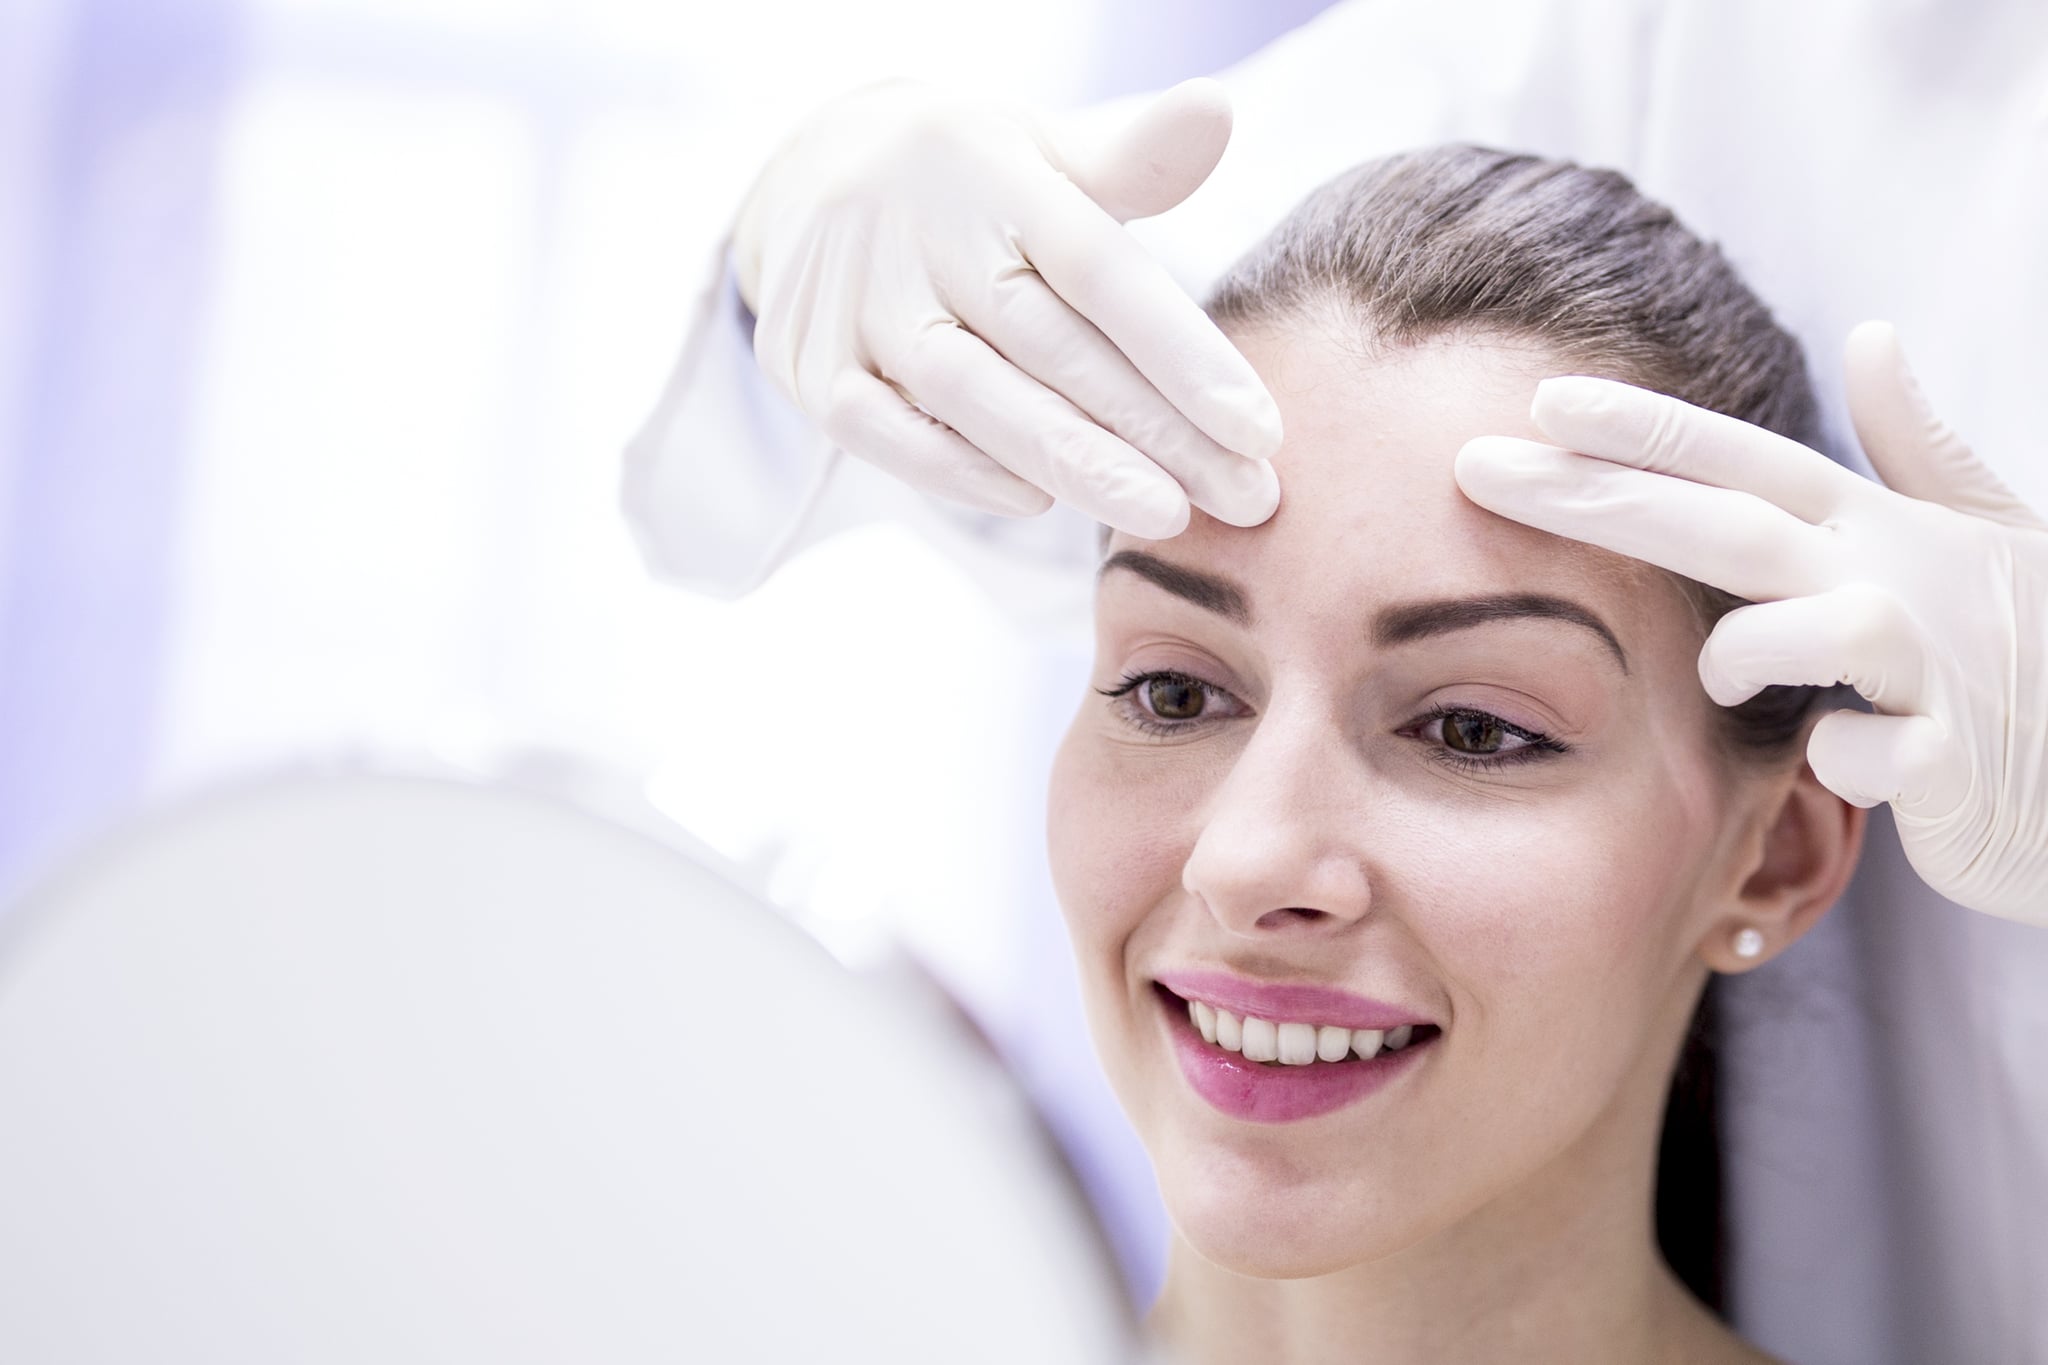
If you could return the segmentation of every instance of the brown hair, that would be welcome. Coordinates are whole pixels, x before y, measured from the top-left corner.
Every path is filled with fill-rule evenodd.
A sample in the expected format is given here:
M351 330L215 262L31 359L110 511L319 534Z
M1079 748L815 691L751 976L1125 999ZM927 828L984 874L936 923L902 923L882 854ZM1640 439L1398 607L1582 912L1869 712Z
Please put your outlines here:
M1461 335L1506 337L1534 343L1565 364L1656 390L1814 445L1820 422L1801 350L1720 254L1617 172L1467 145L1446 145L1373 160L1318 188L1224 276L1206 307L1219 324L1245 326L1336 316L1368 350ZM1725 1259L1713 1040L1714 990L1704 992L1678 1063L1660 1139L1656 1229L1665 1258L1698 1297L1717 1310L1725 1304ZM1773 686L1738 708L1718 708L1720 738L1730 753L1773 763L1790 758L1824 689ZM1705 631L1742 600L1680 577Z

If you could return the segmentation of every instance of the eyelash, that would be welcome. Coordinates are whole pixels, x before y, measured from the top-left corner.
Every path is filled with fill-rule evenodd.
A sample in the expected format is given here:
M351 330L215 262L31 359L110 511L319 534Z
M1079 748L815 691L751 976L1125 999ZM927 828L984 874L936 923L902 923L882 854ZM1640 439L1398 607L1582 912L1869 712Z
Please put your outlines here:
M1507 733L1526 742L1521 747L1495 756L1480 757L1458 752L1440 744L1431 747L1431 754L1439 760L1464 769L1495 770L1569 751L1570 746L1541 733L1517 726L1491 713L1471 707L1455 707L1438 704L1406 729L1456 717L1474 717L1489 721ZM1197 688L1206 695L1230 695L1222 689L1187 674L1167 669L1125 675L1117 688L1093 690L1117 702L1141 686L1156 680ZM1157 737L1181 733L1203 724L1200 719L1171 723L1155 718L1131 701L1112 706L1122 720L1134 728Z

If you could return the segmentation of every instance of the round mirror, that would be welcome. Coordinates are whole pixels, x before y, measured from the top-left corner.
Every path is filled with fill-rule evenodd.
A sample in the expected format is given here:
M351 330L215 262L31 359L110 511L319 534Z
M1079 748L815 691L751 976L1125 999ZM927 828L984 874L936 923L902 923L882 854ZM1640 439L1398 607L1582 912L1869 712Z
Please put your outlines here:
M705 858L529 792L430 778L358 774L273 780L174 809L108 842L8 913L0 971L0 1359L86 1365L361 1362L1091 1362L1130 1361L1142 1347L1113 1262L1055 1145L963 1018L899 980L854 975Z

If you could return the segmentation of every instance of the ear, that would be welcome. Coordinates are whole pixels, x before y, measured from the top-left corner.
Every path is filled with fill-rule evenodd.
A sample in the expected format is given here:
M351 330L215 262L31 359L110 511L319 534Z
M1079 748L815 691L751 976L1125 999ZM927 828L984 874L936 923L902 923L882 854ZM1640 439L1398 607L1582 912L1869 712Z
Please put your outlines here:
M1771 780L1765 792L1758 822L1742 845L1729 896L1699 947L1699 956L1712 971L1724 973L1744 972L1769 960L1805 934L1840 896L1854 872L1863 839L1867 813L1823 787L1805 762L1796 771ZM1761 950L1748 957L1737 952L1738 936L1747 928L1760 936Z

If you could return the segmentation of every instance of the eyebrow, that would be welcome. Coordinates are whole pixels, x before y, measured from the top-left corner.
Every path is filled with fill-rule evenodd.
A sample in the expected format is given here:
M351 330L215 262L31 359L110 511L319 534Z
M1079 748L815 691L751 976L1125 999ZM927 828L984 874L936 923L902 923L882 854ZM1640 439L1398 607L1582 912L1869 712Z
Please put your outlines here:
M1598 636L1626 674L1630 671L1625 650L1610 627L1592 611L1568 599L1541 593L1504 593L1422 601L1383 608L1372 617L1371 639L1384 648L1499 621L1536 618L1556 620L1578 626ZM1098 583L1112 569L1126 570L1241 627L1250 627L1255 620L1247 593L1230 580L1170 562L1142 551L1123 550L1105 560L1097 573Z

